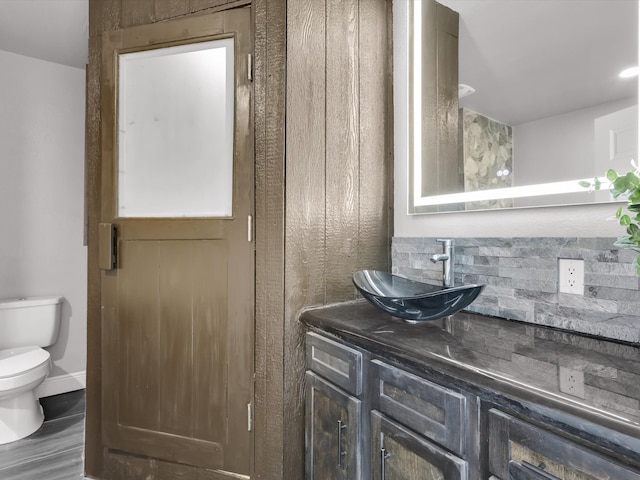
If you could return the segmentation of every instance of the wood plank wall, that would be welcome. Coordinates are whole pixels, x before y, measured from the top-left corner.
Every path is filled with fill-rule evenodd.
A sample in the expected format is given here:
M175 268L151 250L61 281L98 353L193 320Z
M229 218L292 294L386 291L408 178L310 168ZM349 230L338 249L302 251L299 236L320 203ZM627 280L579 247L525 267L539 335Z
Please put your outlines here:
M392 220L392 157L391 2L383 0L290 0L287 5L286 205L285 310L285 413L296 422L288 422L283 461L285 478L302 478L304 434L302 421L303 413L304 333L297 322L297 314L302 307L355 299L356 295L351 279L353 272L363 268L388 269Z
M89 64L87 70L86 130L88 229L88 313L87 418L85 454L87 475L98 479L139 472L141 478L175 478L170 464L114 452L105 456L101 440L101 349L100 272L98 268L97 231L101 206L100 110L101 40L102 32L249 4L253 4L255 61L254 66L256 173L256 308L255 467L254 478L300 480L304 472L303 332L296 319L303 307L356 298L350 278L353 271L362 268L389 269L392 228L392 183L391 1L380 0L89 0Z
M286 44L286 0L254 0L255 30L254 34L255 72L254 92L255 100L256 196L256 332L255 367L256 371L254 448L255 478L264 479L281 479L285 431L283 403L284 389L283 364L284 339L283 330L284 319L285 197L285 160Z

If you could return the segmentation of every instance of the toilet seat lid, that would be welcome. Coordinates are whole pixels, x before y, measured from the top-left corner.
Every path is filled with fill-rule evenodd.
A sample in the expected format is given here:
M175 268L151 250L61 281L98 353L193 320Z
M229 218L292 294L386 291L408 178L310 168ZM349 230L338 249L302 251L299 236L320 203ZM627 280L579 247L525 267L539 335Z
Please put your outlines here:
M0 378L11 377L28 371L41 365L49 360L50 353L37 346L28 346L16 348L0 350Z

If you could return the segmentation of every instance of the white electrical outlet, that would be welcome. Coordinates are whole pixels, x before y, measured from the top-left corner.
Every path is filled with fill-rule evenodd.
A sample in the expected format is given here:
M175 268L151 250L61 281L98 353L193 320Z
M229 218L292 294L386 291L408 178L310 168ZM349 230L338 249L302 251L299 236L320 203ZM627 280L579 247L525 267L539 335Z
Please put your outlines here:
M564 393L581 398L585 399L584 378L584 373L580 371L574 370L561 366L559 368L559 390Z
M584 295L584 260L580 259L558 259L558 266L559 275L558 282L558 291L561 293Z

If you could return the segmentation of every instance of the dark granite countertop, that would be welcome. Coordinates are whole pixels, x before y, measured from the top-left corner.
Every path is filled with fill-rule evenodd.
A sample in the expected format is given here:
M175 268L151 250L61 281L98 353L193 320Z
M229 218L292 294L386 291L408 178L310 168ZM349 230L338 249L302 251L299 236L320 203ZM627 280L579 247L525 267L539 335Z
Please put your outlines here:
M612 449L624 444L628 453L640 455L640 346L591 337L541 326L461 312L446 319L412 325L379 310L362 300L304 310L299 318L303 324L343 339L369 351L418 370L426 370L456 381L460 387L470 392L496 392L565 416L589 421L622 434L623 438L612 440ZM560 390L559 372L561 368L570 370L585 384L573 396ZM582 429L579 421L574 421L575 429Z

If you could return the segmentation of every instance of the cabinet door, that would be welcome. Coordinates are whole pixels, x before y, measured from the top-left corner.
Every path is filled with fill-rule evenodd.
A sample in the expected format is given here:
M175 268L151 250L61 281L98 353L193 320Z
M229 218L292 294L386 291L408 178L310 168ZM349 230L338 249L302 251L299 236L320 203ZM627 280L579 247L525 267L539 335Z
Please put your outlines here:
M306 479L311 480L357 480L361 479L360 458L360 422L361 402L324 380L313 372L307 371L306 376Z
M377 411L371 411L372 459L372 479L377 480L465 480L469 477L467 463L461 459L429 442L424 438L414 433L389 419Z
M504 480L591 480L595 479L628 480L640 480L640 472L632 469L583 446L495 409L490 409L489 414L489 464L491 472Z

